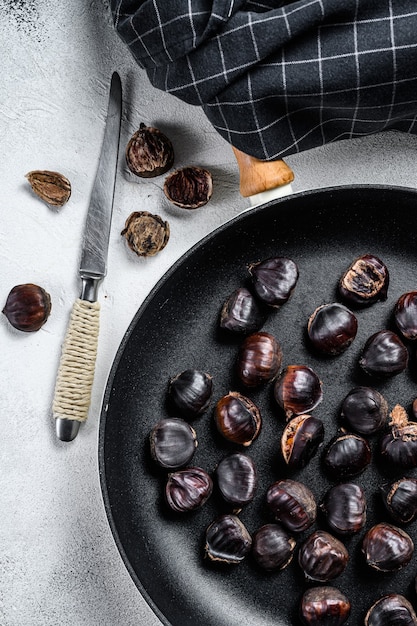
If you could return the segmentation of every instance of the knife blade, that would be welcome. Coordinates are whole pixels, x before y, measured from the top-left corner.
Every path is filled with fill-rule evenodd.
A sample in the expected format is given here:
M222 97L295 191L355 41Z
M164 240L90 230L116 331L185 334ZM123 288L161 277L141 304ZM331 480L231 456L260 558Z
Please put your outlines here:
M103 141L97 170L91 194L84 230L79 271L81 282L81 293L73 305L66 335L63 344L52 406L52 410L56 425L56 436L63 441L71 441L77 436L80 426L88 417L97 353L99 329L100 305L98 301L98 288L107 271L107 259L117 168L122 110L122 86L119 74L114 71L111 80L108 107Z

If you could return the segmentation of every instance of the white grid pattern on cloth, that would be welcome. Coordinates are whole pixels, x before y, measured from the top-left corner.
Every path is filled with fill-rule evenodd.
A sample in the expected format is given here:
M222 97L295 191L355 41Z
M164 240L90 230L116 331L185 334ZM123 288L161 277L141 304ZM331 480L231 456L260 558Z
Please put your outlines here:
M140 66L145 68L153 85L191 104L200 106L218 132L239 149L262 159L273 159L340 139L361 136L387 129L417 133L417 4L415 0L253 0L111 0L114 24Z

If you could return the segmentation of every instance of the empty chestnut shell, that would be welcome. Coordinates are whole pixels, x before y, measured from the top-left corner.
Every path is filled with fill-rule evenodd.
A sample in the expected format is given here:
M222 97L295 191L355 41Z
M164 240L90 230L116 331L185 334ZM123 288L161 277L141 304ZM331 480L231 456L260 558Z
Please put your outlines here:
M317 514L317 505L313 494L307 486L300 482L289 479L285 479L274 482L268 489L266 496L267 505L274 516L276 521L281 523L285 528L291 532L301 532L307 529L315 522Z
M249 265L248 270L252 278L255 291L260 300L273 307L278 307L287 302L291 295L295 287L298 280L299 274L297 265L290 259L283 257L274 257L258 262Z
M360 367L369 375L383 378L387 378L398 374L405 370L408 364L408 352L398 335L389 330L381 330L372 335L366 342L359 360Z
M365 439L359 435L347 433L336 437L331 440L327 447L323 457L323 462L326 469L333 479L339 480L352 477L357 475L364 471L371 461L371 450L369 445Z
M266 321L266 315L251 292L245 287L241 287L233 292L226 300L223 305L220 314L220 327L233 332L245 334L254 332L260 329Z
M306 466L307 464L317 451L324 438L324 426L322 421L318 418L308 415L299 415L290 420L284 429L281 439L281 449L284 460L289 468L294 469L300 469Z
M399 594L389 594L376 601L368 611L365 617L365 626L417 626L417 616L410 602L403 596Z
M237 363L237 374L243 384L248 387L255 387L272 380L277 376L282 362L282 353L281 346L273 335L265 332L259 332L250 335L244 340L240 348Z
M406 410L400 405L396 405L393 409L390 415L391 419L389 432L382 436L380 443L380 451L381 459L386 461L385 465L394 469L411 469L417 467L417 422L409 421Z
M414 545L410 536L403 530L390 524L384 523L379 523L369 529L364 538L362 544L362 548L367 564L378 571L385 572L391 572L396 571L406 566L410 561L413 555L414 549Z
M166 135L156 128L147 126L142 122L139 128L130 139L126 148L126 161L129 168L134 174L140 177L149 178L158 176L166 172L172 167L174 160L174 152L172 144Z
M334 579L340 575L345 569L349 560L348 551L342 542L326 531L318 530L310 535L301 546L298 555L299 564L307 579L313 580L319 582L327 582Z
M347 423L351 430L363 435L370 435L379 431L386 425L388 416L388 403L379 391L369 387L360 386L354 388L347 394L342 403L341 408L341 418Z
M210 374L194 369L188 369L180 373L170 380L169 384L168 393L176 407L180 411L182 416L189 418L197 417L206 411L210 404L213 391L213 380Z
M230 514L221 516L209 525L206 531L205 555L212 561L230 564L239 564L247 555L251 551L252 539L248 531L245 526L237 516Z
M320 507L324 513L328 524L332 532L342 535L347 535L359 532L364 526L366 522L366 500L365 495L361 487L353 483L343 483L334 486L327 491Z
M219 490L224 500L233 506L236 513L243 506L252 501L255 495L258 482L257 479L257 473L254 461L248 456L240 452L236 452L227 456L220 461L216 469L215 473Z
M35 284L29 283L14 286L9 293L4 307L2 311L12 326L18 330L25 332L33 332L39 330L45 323L50 315L51 307L51 299L49 294L41 287Z
M164 418L157 423L153 428L150 434L150 449L152 458L162 467L168 469L178 469L188 464L191 460L198 444L195 430L186 422L179 418Z
M168 175L165 181L163 188L164 193L168 200L175 205L181 208L189 210L196 209L207 204L211 197L213 192L213 181L211 173L205 168L194 166L189 166L176 170Z
M369 305L379 300L383 301L387 299L387 295L389 283L389 273L385 264L376 256L369 254L365 254L354 261L340 279L339 284L339 292L341 297L349 304L357 307L361 307Z
M198 467L191 467L169 474L165 489L166 500L170 508L176 512L182 513L192 511L201 507L208 499L212 493L213 485L212 479L206 471Z
M400 524L407 524L413 522L417 517L417 479L413 478L402 478L387 485L383 485L381 488L382 499L385 506L394 521Z
M323 305L317 308L310 317L307 326L307 333L312 346L321 353L330 356L335 356L344 352L351 344L356 337L358 326L358 322L356 317L348 308L341 304L337 303L333 303Z
M404 338L413 341L417 338L417 291L411 291L401 295L397 301L394 310L394 317L397 327Z
M249 446L259 434L262 424L262 419L259 409L253 401L238 392L231 392L219 399L216 405L214 415L216 425L219 432L223 437L229 441L245 446Z
M287 533L280 525L274 524L266 524L258 529L254 534L252 540L252 555L258 566L267 571L280 570L284 569L291 561L293 557L296 544L296 540Z
M289 365L283 371L277 380L274 387L274 397L279 406L284 410L287 420L296 415L306 414L317 406L322 400L323 395L322 388L322 383L317 375L310 367L303 365Z
M300 607L300 616L303 622L307 626L343 626L349 618L351 609L351 604L347 597L337 588L329 586L321 586L319 587L313 587L305 591L302 597Z

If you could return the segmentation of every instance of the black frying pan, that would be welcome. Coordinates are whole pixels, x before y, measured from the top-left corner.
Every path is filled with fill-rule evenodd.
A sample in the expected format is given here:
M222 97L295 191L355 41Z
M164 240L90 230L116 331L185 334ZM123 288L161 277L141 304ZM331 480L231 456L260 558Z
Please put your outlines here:
M269 317L264 329L274 334L282 344L285 364L306 363L318 372L324 384L324 399L314 413L325 422L327 442L338 430L338 408L345 394L356 384L371 384L384 393L390 407L399 402L408 409L417 392L414 348L410 346L410 369L382 384L362 376L355 365L366 338L376 330L392 326L392 308L401 293L417 288L416 263L417 193L410 189L360 186L334 188L303 193L253 209L224 224L184 255L164 276L136 314L121 345L110 374L101 415L99 453L102 491L111 528L123 559L137 587L164 624L175 626L292 626L299 623L297 604L306 585L295 558L284 571L267 574L259 571L249 558L238 566L212 567L203 559L204 529L223 509L215 495L200 511L181 517L168 513L163 498L164 476L149 461L148 432L161 417L171 414L166 399L168 378L187 368L198 368L212 373L215 389L213 402L232 389L246 393L261 407L264 429L248 451L257 464L260 477L256 499L242 511L241 518L251 532L270 519L264 507L265 490L275 480L288 474L279 461L279 441L285 420L272 399L272 384L254 392L245 392L235 379L234 366L239 340L224 336L218 329L219 308L230 292L247 281L247 263L280 254L293 258L299 266L300 278L291 300ZM324 359L311 354L304 339L306 320L318 305L335 300L337 279L355 257L368 252L378 255L388 266L391 278L388 300L358 312L359 332L351 347L340 357ZM408 567L394 574L377 575L364 566L360 551L362 533L345 541L352 559L344 573L332 583L343 591L352 601L351 626L362 624L367 608L384 593L398 591L415 601L414 578L417 571L417 553ZM222 441L213 428L212 410L193 422L200 442L193 463L211 471L232 446ZM388 478L376 462L355 480L364 487L368 500L368 529L376 520L387 520L377 489ZM306 483L320 500L331 483L321 468L319 453L304 470L290 476ZM416 523L407 529L416 541ZM375 437L369 440L375 450Z

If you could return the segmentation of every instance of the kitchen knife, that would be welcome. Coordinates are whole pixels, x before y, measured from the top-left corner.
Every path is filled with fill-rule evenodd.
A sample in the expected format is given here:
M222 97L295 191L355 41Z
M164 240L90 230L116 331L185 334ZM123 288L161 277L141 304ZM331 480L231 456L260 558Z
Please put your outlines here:
M93 187L85 225L79 271L82 285L80 297L74 302L66 335L64 340L55 389L52 408L56 424L56 434L61 441L71 441L77 436L80 426L88 417L98 344L100 306L97 300L99 284L106 274L108 249L118 157L122 107L122 89L120 77L115 71L111 79L109 101L103 142L96 176Z

